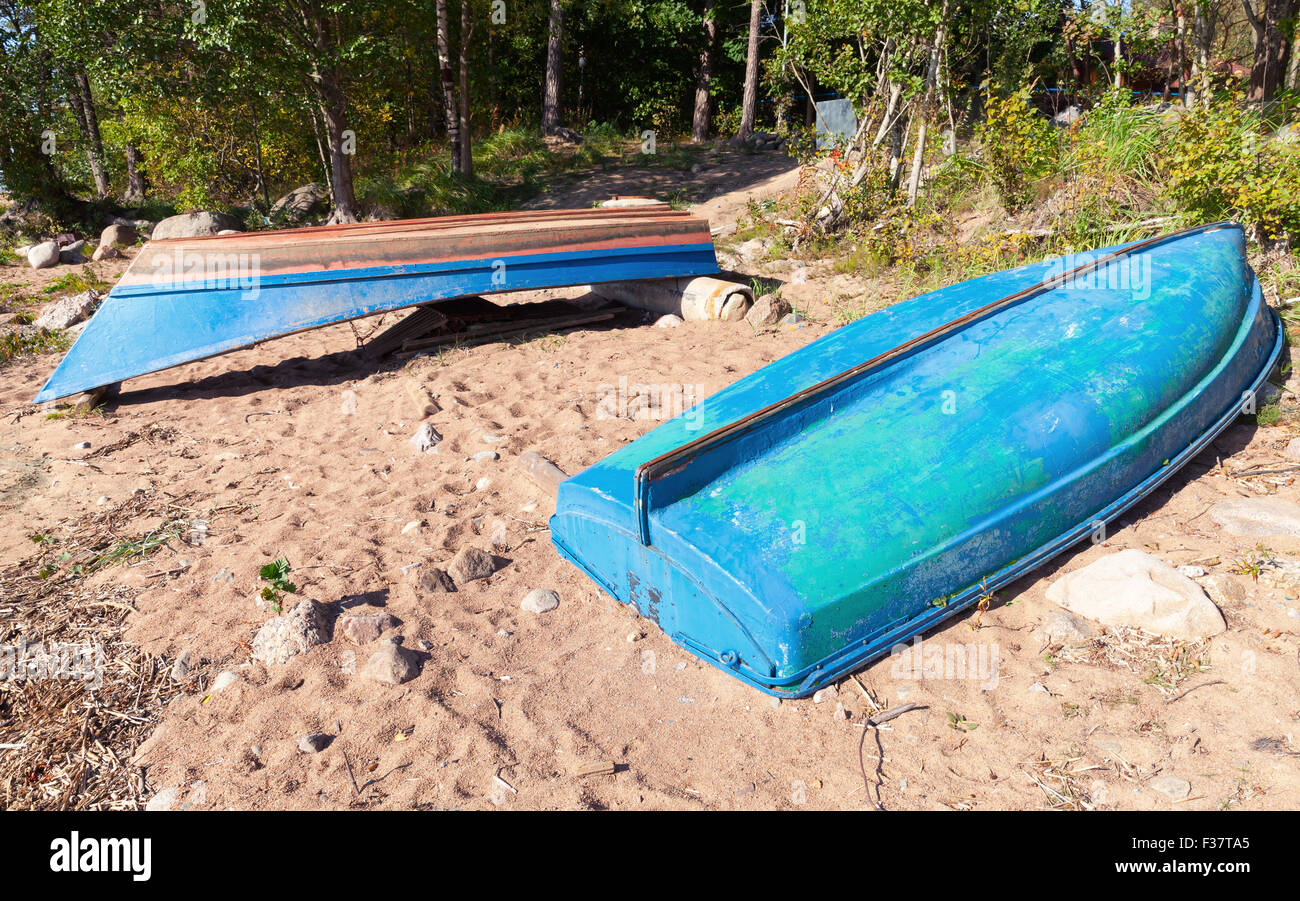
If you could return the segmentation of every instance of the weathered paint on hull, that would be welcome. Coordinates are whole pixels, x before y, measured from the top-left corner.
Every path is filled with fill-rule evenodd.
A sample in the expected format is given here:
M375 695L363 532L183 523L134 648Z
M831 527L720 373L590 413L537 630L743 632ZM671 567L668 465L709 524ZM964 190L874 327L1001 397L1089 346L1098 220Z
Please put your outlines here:
M1155 489L1232 421L1275 363L1281 348L1281 330L1244 259L1244 237L1236 226L1217 226L1159 240L1061 286L1034 288L1067 269L1060 260L1028 266L949 287L860 319L749 376L562 484L551 526L554 545L615 598L634 604L687 650L772 694L801 697L944 620L1065 549ZM1120 266L1149 275L1148 286L1120 283Z
M454 297L619 280L715 274L718 270L707 222L661 206L621 210L546 211L350 225L151 242L141 251L36 397L41 402L237 349L268 339L376 313Z

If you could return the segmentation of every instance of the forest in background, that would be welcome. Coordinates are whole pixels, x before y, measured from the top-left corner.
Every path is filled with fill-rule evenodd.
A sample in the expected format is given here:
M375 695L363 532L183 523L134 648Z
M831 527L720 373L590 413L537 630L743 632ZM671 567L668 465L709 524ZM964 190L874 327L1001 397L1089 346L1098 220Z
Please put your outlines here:
M955 212L993 201L1006 216L1036 219L1010 239L1098 240L1128 222L1241 218L1262 247L1290 241L1300 228L1300 139L1293 124L1300 78L1296 23L1300 0L765 0L466 0L326 2L322 0L0 0L0 184L10 200L10 227L32 233L130 208L148 218L194 209L234 210L251 227L268 227L274 198L309 181L323 186L331 222L501 208L518 201L544 173L630 153L660 157L673 146L725 138L748 148L756 131L770 129L786 138L787 151L829 173L793 210L753 210L751 232L770 231L780 252L805 251L847 231L863 236L852 248L868 266L924 261ZM815 100L852 100L861 127L852 139L819 151L814 146ZM1000 264L1006 248L968 251Z

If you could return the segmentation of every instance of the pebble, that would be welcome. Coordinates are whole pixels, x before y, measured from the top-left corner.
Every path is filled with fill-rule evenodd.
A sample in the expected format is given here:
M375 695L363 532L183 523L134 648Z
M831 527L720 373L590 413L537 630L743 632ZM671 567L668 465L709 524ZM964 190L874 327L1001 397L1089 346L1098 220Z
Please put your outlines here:
M655 323L655 327L660 328L673 328L681 326L684 321L681 317L674 314L666 314L658 319Z
M484 451L473 454L473 460L477 462L494 461L499 459L499 454L494 451Z
M476 481L476 490L481 491L485 490L492 485L492 478L485 476Z
M302 736L298 741L298 747L301 752L311 754L317 753L327 748L334 738L326 733L312 733Z
M344 390L341 394L341 399L340 412L344 415L348 415L355 414L357 410L357 395L354 390Z
M234 574L223 567L213 578L212 582L230 582L234 580Z
M418 584L421 589L429 593L449 593L457 591L455 583L452 579L444 570L437 568L432 568L420 574Z
M210 689L215 692L223 691L238 681L239 677L235 672L226 670L220 673L213 682Z
M422 522L417 520L413 520L406 523L401 530L401 534L405 535L421 533Z
M1186 780L1170 775L1161 775L1150 780L1148 784L1153 790L1175 801L1186 799L1191 793L1191 784Z
M337 623L337 631L344 637L355 644L367 644L379 639L384 631L394 628L399 624L396 618L386 613L376 614L351 614L340 617Z
M91 443L87 441L83 441L73 445L73 450L87 450L91 448Z
M493 444L500 443L506 440L503 436L492 433L485 433L481 436L481 440L485 443Z
M1178 572L1190 578L1200 578L1205 576L1209 573L1204 567L1193 565L1182 565L1176 568Z
M320 606L311 600L303 600L285 615L271 618L257 633L252 643L252 658L272 666L282 664L315 646L324 643L325 639Z
M1030 691L1050 694L1049 690L1040 682L1035 682L1030 685L1028 689Z
M534 589L527 594L521 603L521 608L532 613L541 614L558 608L560 601L557 593L549 589Z
M841 702L837 702L833 716L834 720L842 722L847 721L848 717L848 713Z
M179 791L175 788L166 788L156 793L146 804L145 811L166 811L170 810L177 800L179 796Z
M190 661L191 657L190 651L187 650L180 653L174 662L170 672L170 677L173 681L180 682L185 681L188 677L192 669Z
M419 665L413 652L402 647L391 639L369 658L359 674L372 681L393 685L403 684L419 675Z
M425 423L418 428L408 443L421 453L436 449L442 437L430 424Z
M486 578L495 572L496 566L493 556L485 551L472 546L468 546L459 550L447 567L447 571L458 585L463 585L468 582Z
M838 687L831 685L818 690L813 696L813 703L820 704L826 701L836 698L838 695Z
M109 498L106 496L102 496L97 499L96 503L101 506L106 504L109 502Z

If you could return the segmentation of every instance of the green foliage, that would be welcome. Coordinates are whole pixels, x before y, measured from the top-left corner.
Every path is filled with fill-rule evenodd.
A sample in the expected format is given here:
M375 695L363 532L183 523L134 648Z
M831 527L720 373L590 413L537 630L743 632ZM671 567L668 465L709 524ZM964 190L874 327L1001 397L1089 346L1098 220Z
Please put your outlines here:
M1170 198L1191 218L1204 221L1235 217L1247 225L1255 239L1268 245L1287 236L1300 237L1300 148L1271 139L1271 130L1257 111L1245 109L1232 98L1215 99L1207 108L1196 107L1186 113L1178 123L1162 156L1168 171Z
M1029 104L1030 87L1026 86L1005 97L990 96L987 104L985 121L979 126L977 133L983 147L983 159L987 176L1009 210L1018 209L1032 199L1031 188L1033 182L1049 174L1057 164L1058 154L1057 138L1050 123Z
M0 333L0 368L7 366L17 358L24 355L66 351L71 343L64 332L56 330L35 329L29 326L19 329Z
M285 558L277 558L276 560L261 567L259 571L260 579L267 583L260 592L260 596L270 607L277 614L282 612L283 608L282 598L284 594L297 594L297 586L287 579L291 571L291 566Z

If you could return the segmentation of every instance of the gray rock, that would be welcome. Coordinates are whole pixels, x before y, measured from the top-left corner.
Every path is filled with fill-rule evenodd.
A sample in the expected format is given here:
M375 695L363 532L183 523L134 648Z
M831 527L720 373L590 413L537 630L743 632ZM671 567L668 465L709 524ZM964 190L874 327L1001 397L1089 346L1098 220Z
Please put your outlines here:
M1244 601L1247 597L1247 590L1240 580L1232 575L1216 573L1208 576L1199 584L1215 604L1221 607L1236 602Z
M779 296L771 294L764 294L756 300L745 316L745 320L754 326L766 326L778 324L786 316L792 312L790 304Z
M1283 451L1283 455L1289 459L1294 460L1300 460L1300 438L1292 438Z
M752 261L760 259L765 256L774 243L771 238L754 238L740 244L735 250L736 257L745 261Z
M1170 775L1160 775L1151 779L1148 783L1150 788L1174 801L1179 801L1187 798L1191 791L1191 784L1186 780Z
M1300 561L1273 559L1261 562L1258 581L1261 585L1292 592L1300 591Z
M270 214L294 221L299 221L318 212L322 212L328 203L328 194L317 184L311 183L295 189L280 198L272 205Z
M477 462L495 461L499 459L499 454L494 451L484 451L473 454L473 460Z
M83 251L85 242L82 240L76 240L60 248L59 257L60 264L67 265L80 265L86 261Z
M151 236L151 240L198 237L215 235L224 230L241 231L242 227L238 220L223 213L207 211L198 211L165 218L154 227Z
M27 253L27 258L30 266L36 270L53 267L59 263L59 247L55 241L47 241L30 248Z
M427 593L451 593L457 591L455 582L444 570L437 568L430 568L417 575L416 580L420 589Z
M1083 643L1094 636L1094 630L1085 619L1067 610L1054 606L1044 614L1041 624L1036 634L1052 643L1066 645Z
M549 612L558 608L560 601L558 594L554 591L549 589L534 589L527 594L521 603L521 608L526 611L538 614Z
M107 226L101 233L99 247L129 246L134 245L138 240L139 235L133 224L117 223Z
M318 604L311 600L303 600L285 615L269 619L257 633L252 644L252 658L270 665L280 665L320 644L325 642L322 610Z
M454 580L457 585L463 585L469 582L486 578L493 574L496 568L495 560L492 555L476 547L468 546L461 549L454 557L447 567L447 572Z
M781 318L780 323L785 326L790 327L801 327L807 320L803 315L797 312L791 312Z
M404 648L395 642L388 641L368 659L360 674L367 679L385 684L396 685L404 683L416 677L419 673L419 665L414 652Z
M333 742L333 736L325 733L312 733L300 737L297 744L300 752L310 754L317 753L327 748Z
M114 247L109 245L101 245L97 247L92 256L93 261L100 261L108 259L116 259L122 257L122 253Z
M1217 503L1210 511L1211 518L1225 530L1231 534L1243 537L1259 537L1275 535L1300 536L1300 505L1275 497L1253 497L1249 498L1230 498Z
M1135 549L1127 549L1101 558L1081 569L1057 579L1046 591L1049 600L1073 612L1108 625L1137 627L1153 633L1184 639L1198 639L1225 631L1226 625L1220 612L1197 584L1158 559Z
M90 317L98 307L102 298L93 288L80 294L60 299L46 309L34 323L37 327L45 329L66 329Z
M408 442L419 452L427 452L435 448L442 439L439 433L430 424L426 423L420 426Z
M172 809L179 797L179 790L175 788L166 788L156 793L146 804L145 811L168 811Z
M386 613L364 615L352 614L340 617L336 624L336 631L355 644L367 644L379 639L384 631L394 628L399 624L396 618Z
M820 704L830 700L835 699L838 695L838 687L833 686L827 686L816 691L813 696L813 703Z
M1182 565L1177 567L1177 571L1181 574L1193 579L1202 578L1206 576L1208 572L1204 567L1196 565Z
M191 654L189 650L185 650L180 653L175 660L170 671L170 677L173 681L182 682L188 678L192 670L191 659Z

